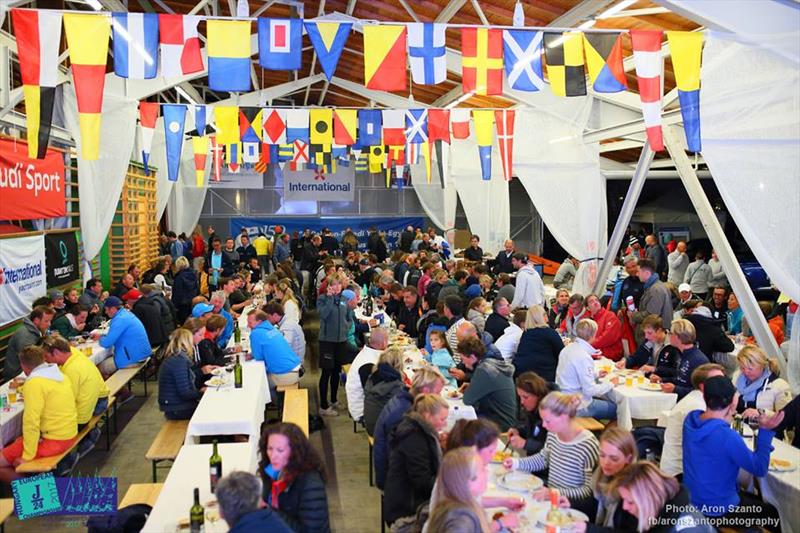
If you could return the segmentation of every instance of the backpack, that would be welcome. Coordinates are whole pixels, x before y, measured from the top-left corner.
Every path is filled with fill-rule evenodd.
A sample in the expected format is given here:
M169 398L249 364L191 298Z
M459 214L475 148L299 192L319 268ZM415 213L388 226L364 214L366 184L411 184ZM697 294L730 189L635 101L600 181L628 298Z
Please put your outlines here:
M149 515L152 511L152 507L146 504L134 504L118 509L116 513L111 515L93 516L88 520L86 526L89 533L139 533L143 528Z

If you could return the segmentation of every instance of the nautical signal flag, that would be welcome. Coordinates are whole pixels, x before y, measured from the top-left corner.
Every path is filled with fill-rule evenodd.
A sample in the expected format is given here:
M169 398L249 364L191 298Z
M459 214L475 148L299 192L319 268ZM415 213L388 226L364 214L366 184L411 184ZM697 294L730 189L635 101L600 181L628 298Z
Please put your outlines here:
M276 145L288 143L287 134L287 111L282 109L274 109L268 108L263 111L263 137L264 141Z
M152 141L157 119L158 118L160 105L154 102L139 102L139 116L141 136L142 156L142 160L146 176L150 176L149 163L149 158L152 146Z
M346 22L304 22L304 26L323 70L329 81L333 76L337 65L347 39L352 28L352 23Z
M613 93L627 90L627 82L623 65L623 59L621 35L607 34L583 34L586 63L589 73L589 79L594 91L600 93Z
M259 144L262 139L262 110L256 107L243 107L239 109L239 139L243 142L254 143Z
M564 32L563 34L555 33L546 33L544 37L546 66L549 81L554 94L560 96L586 96L586 87L584 66L583 43L582 34L578 32Z
M503 30L482 28L464 28L461 35L462 39L462 84L464 93L473 93L479 95L502 95L503 63Z
M362 146L373 146L382 144L382 111L374 109L363 109L358 111L358 143Z
M369 170L368 157L368 153L359 153L355 158L355 172L368 172Z
M512 180L513 146L515 110L495 110L495 119L496 129L502 165L505 179L508 181Z
M405 111L405 127L406 139L408 143L416 144L420 144L428 141L428 111L425 109L410 109Z
M406 50L407 42L406 25L368 25L363 26L364 42L365 85L367 89L390 91L401 91L407 89L407 54Z
M250 33L251 25L250 21L230 20L207 20L207 35L208 69L209 89L233 92L248 92L251 88L251 42Z
M77 104L81 137L81 155L84 160L97 160L99 156L99 148L102 104L110 30L110 22L108 18L99 15L66 13L63 18L66 34Z
M195 127L197 132L199 136L205 135L207 123L206 114L206 106L202 105L194 105L194 113Z
M161 69L161 77L177 77L203 71L204 66L200 48L200 41L198 36L197 27L200 17L190 15L168 14L159 14L159 34Z
M700 32L667 31L667 34L677 86L685 134L689 152L701 152L699 101L701 61L703 36Z
M428 122L427 126L428 130L428 136L429 142L439 141L440 140L450 144L450 110L444 109L428 109Z
M241 162L241 153L242 147L240 143L233 143L226 146L226 161L230 172L235 173L239 173L239 166Z
M165 131L168 176L169 180L174 182L178 180L182 150L184 129L186 112L186 106L181 104L165 104L161 106Z
M383 134L383 144L396 146L405 144L405 122L403 110L382 110Z
M368 158L369 172L372 173L380 173L385 162L385 147L382 145L371 146L370 149Z
M455 108L451 110L452 137L456 139L465 139L469 138L470 132L470 109L466 108Z
M26 121L29 158L43 159L46 154L50 133L56 85L57 85L62 16L59 12L22 9L11 9L14 31L17 41L17 48L25 102Z
M309 164L309 145L305 142L298 139L293 142L294 152L290 165L291 170L298 170L299 166L305 164Z
M494 111L490 110L473 110L472 112L475 125L476 138L479 151L482 178L485 180L491 180L491 157L493 138Z
M214 135L209 136L209 141L212 159L213 180L218 182L221 181L222 151L222 146L217 143L217 137Z
M427 85L436 84L444 82L447 76L445 31L446 24L422 23L407 24L408 34L408 52L412 78L414 83Z
M309 109L288 109L285 116L286 124L286 142L293 142L297 140L302 140L306 144L310 143L309 125Z
M112 18L114 53L114 66L116 75L123 78L140 79L148 79L155 78L157 73L157 54L159 38L158 13L126 13L112 13Z
M227 145L239 142L240 135L239 124L239 110L237 106L216 106L214 112L217 133L215 141L221 145Z
M353 109L336 109L333 113L334 142L339 145L349 146L355 144L357 139L357 122L358 124L357 110Z
M535 31L517 30L503 30L504 66L509 86L513 89L522 91L533 92L541 90L545 84L543 77L541 56L543 33Z
M302 62L302 20L294 19L258 18L259 64L264 68L272 70L299 70Z
M329 146L333 143L332 120L332 109L322 108L324 109L310 109L310 144L315 145L325 145Z
M653 151L660 151L664 150L661 122L661 102L662 96L661 77L663 62L663 57L661 51L663 34L661 30L630 30L634 60L647 139Z
M205 173L208 151L208 136L194 136L192 139L192 144L194 155L194 159L196 178L196 183L197 187L202 187L204 184Z

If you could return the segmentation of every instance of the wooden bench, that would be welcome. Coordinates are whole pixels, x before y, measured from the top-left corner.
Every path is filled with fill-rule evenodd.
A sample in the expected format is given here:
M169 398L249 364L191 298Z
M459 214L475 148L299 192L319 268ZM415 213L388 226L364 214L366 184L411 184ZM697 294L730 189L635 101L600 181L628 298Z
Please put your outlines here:
M294 384L286 385L277 385L275 389L279 392L277 393L285 392L289 390L294 390L299 388L299 383L292 383Z
M368 467L369 467L368 473L369 479L369 484L371 487L374 486L373 473L373 460L374 438L371 436L367 435L368 445L368 452L369 450L368 457L369 463Z
M5 499L0 499L0 533L4 532L4 522L13 514L14 510L14 502L12 498L7 498Z
M126 385L130 387L130 382L140 373L145 371L151 358L149 358L132 366L121 369L119 369L105 381L105 383L110 393L110 397L116 397L119 393ZM114 402L113 414L114 422L114 430L117 434L117 403ZM147 386L145 381L145 395L147 395ZM111 408L111 400L108 407Z
M163 488L163 483L152 483L150 484L133 484L129 487L121 501L119 503L118 508L123 508L130 505L141 504L146 504L153 507Z
M302 429L307 437L309 434L309 420L308 393L307 389L294 388L286 390L285 395L283 409L283 421L294 423Z
M188 428L189 420L168 420L163 423L159 432L150 446L145 456L147 460L152 461L152 475L153 483L157 483L157 473L158 463L162 461L174 461L182 446L185 440L186 434Z
M581 428L585 429L593 433L601 432L606 428L603 424L597 420L593 418L587 417L577 417L575 420Z

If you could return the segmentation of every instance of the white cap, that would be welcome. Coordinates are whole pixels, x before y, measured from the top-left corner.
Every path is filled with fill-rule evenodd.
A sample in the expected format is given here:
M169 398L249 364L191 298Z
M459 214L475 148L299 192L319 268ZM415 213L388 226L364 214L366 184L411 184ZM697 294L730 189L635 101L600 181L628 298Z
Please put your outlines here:
M692 291L691 286L687 283L681 283L678 288L679 293L680 292L690 292Z

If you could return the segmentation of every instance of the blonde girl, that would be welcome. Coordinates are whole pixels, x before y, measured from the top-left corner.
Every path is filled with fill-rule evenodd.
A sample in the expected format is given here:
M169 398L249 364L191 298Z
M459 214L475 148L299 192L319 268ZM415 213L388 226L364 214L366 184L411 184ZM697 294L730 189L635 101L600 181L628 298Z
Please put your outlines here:
M289 282L285 281L281 281L275 286L274 295L275 299L279 300L284 310L284 315L287 321L299 323L301 316L300 307Z

